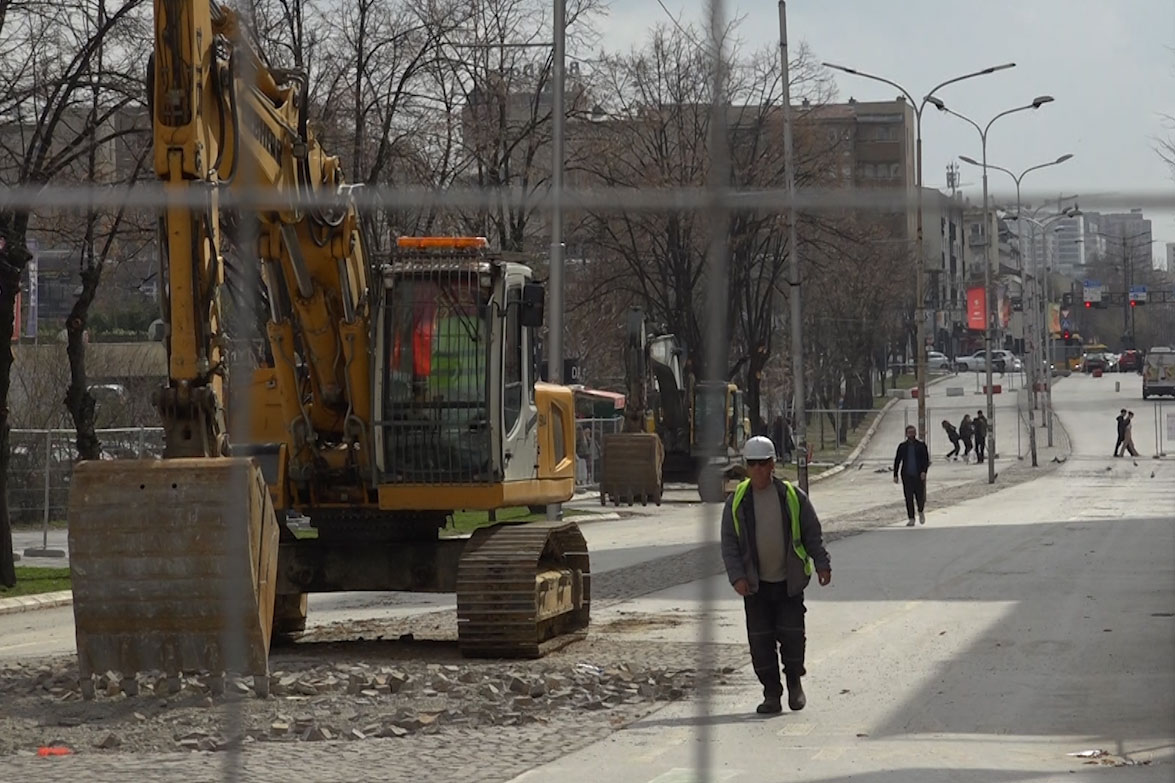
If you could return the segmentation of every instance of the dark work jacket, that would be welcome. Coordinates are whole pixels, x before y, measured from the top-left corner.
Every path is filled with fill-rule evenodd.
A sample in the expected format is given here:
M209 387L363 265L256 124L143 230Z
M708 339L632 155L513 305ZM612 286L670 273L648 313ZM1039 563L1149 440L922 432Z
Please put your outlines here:
M726 499L721 522L721 552L729 580L732 585L740 579L747 579L751 592L756 593L759 588L758 559L753 497L747 496L739 507L740 533L736 533L732 515L733 495ZM815 510L806 494L796 486L800 510L799 526L802 544L817 571L830 570L830 557L822 542L822 528ZM805 572L805 565L794 551L791 538L791 521L786 500L786 489L782 481L776 478L773 481L780 500L785 537L786 594L793 597L802 593L811 578Z
M959 442L960 436L956 428L948 423L949 424L944 429L953 445Z
M930 459L928 449L924 442L920 441L915 441L916 447L916 460L918 468L917 472L919 475L927 472L930 464ZM893 470L895 478L903 473L903 469L908 455L908 440L904 440L898 445L895 457Z
M1127 425L1127 421L1126 417L1119 415L1117 418L1117 428L1118 438L1121 439L1125 437Z
M975 439L980 442L986 438L988 426L986 418L977 418L973 420Z

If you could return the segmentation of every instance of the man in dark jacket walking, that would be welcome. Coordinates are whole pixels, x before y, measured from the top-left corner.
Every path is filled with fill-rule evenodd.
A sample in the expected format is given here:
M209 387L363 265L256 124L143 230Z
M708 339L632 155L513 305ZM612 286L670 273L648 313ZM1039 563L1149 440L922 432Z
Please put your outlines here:
M988 421L982 410L978 410L973 423L975 442L975 448L977 464L982 464L985 459L986 442L988 429Z
M915 526L915 502L916 500L919 523L925 524L924 508L926 499L926 481L930 460L927 446L916 437L917 430L912 424L905 429L906 440L898 445L894 460L893 477L895 484L899 482L899 476L902 484L908 515L908 526Z
M806 647L803 594L814 566L821 586L831 582L830 558L822 542L822 527L807 494L774 476L774 445L768 438L752 437L743 448L750 477L739 484L734 494L726 501L721 524L721 552L730 583L738 594L743 596L751 658L754 670L763 687L764 699L756 711L760 714L781 713L783 688L780 675L781 658L787 685L789 709L799 711L807 704L801 683Z
M1126 409L1120 409L1120 415L1116 418L1117 426L1117 440L1114 449L1114 457L1120 457L1126 434L1128 422L1128 415Z

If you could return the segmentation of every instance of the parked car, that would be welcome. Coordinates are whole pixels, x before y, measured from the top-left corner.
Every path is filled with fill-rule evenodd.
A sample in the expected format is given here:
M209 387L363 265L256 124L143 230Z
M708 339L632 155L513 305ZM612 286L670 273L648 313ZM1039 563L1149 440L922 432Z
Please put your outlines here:
M998 372L1020 372L1023 368L1022 361L1010 351L1000 349L992 351L992 370ZM956 358L956 367L959 372L978 371L987 371L986 358L987 352L981 350L969 356L960 357Z
M1142 372L1143 362L1143 356L1140 351L1131 349L1123 352L1118 358L1117 368L1119 372Z
M952 370L952 361L944 354L937 351L927 351L927 367L929 370L948 371Z

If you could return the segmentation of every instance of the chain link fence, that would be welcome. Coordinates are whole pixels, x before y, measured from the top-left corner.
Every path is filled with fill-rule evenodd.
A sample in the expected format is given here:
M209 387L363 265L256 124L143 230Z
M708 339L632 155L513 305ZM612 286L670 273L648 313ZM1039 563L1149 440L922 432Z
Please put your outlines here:
M17 525L50 524L65 520L72 472L78 458L75 442L76 432L71 429L13 429L10 434L11 447L7 474L9 506L12 521ZM103 459L149 458L162 456L163 446L163 429L156 427L102 429L95 431L101 444Z
M603 473L603 436L620 432L623 424L623 417L609 417L607 418L582 418L577 420L576 445L576 492L585 492L598 488L599 478Z

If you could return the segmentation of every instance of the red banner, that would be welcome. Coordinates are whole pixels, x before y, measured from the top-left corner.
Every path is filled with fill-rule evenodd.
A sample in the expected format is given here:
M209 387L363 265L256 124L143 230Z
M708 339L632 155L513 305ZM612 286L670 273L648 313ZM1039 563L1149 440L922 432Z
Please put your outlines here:
M969 329L981 331L985 329L987 321L986 310L987 312L986 293L984 286L975 286L967 289L967 325Z

